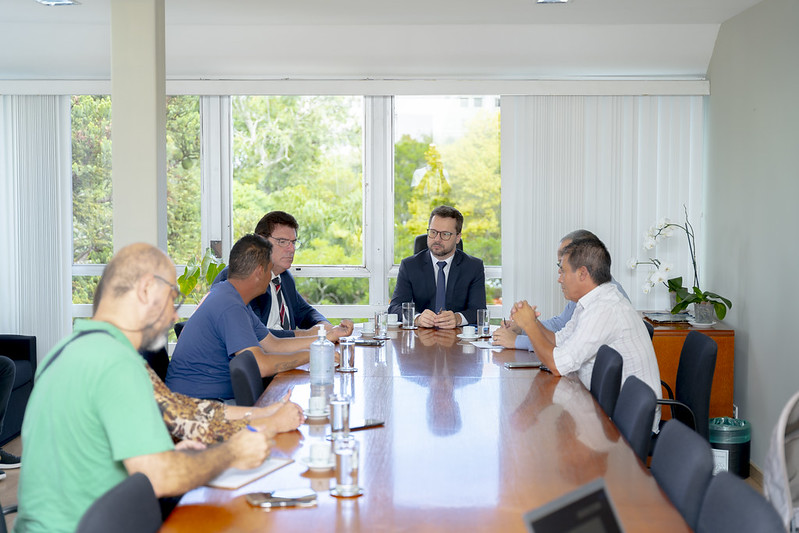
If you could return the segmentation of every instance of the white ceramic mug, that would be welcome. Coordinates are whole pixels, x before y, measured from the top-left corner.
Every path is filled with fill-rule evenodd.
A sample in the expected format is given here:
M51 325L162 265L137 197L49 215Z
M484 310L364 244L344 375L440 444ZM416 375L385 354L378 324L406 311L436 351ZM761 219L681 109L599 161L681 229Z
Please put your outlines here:
M397 324L398 322L398 314L394 313L389 313L388 316L388 323L391 324Z
M321 442L316 442L311 445L310 454L310 464L314 466L326 466L330 464L331 460L331 444L326 441Z
M466 337L473 337L476 335L476 331L474 326L466 325L468 326L463 326L462 331L463 336Z
M362 327L362 331L366 333L374 333L375 329L375 325L373 321L369 320L369 321L363 323Z

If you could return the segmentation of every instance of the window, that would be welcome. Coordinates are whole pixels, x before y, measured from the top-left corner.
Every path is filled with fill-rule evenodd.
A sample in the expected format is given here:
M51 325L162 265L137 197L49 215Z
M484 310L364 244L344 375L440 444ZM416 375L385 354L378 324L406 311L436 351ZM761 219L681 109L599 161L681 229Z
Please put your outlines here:
M483 96L397 96L395 100L394 177L394 263L412 254L414 238L425 233L432 208L442 204L456 207L464 216L463 239L464 251L482 259L486 265L501 265L501 238L499 97ZM501 283L492 270L487 277L486 291L488 303L499 303L501 296Z
M482 258L486 265L500 265L499 98L491 96L437 97L291 96L172 96L167 98L167 250L179 268L203 253L224 232L231 231L232 242L253 230L262 216L270 210L283 210L297 217L302 245L296 252L293 269L300 293L329 317L364 317L388 304L399 261L412 253L413 238L425 231L430 210L442 202L458 207L466 218L463 234L466 252ZM73 296L74 316L89 316L94 289L105 264L113 253L111 189L111 105L109 96L74 96L72 109L74 234ZM487 267L489 303L493 303L501 272L498 266ZM232 232L224 221L232 220Z

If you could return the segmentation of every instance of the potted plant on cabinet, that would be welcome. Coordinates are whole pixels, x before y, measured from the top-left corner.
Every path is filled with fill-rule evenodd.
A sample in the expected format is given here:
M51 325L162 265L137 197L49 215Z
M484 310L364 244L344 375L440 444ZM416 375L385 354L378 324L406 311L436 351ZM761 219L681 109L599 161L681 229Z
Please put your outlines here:
M689 289L683 286L681 277L666 279L666 273L671 271L671 266L664 263L657 259L651 259L644 261L630 260L629 267L634 268L640 264L653 264L656 269L650 273L644 286L644 292L648 293L650 288L657 282L661 282L668 287L670 292L674 292L675 298L671 313L675 314L686 310L689 305L694 304L694 316L696 323L706 324L712 323L714 314L719 320L723 320L726 315L727 309L732 307L732 302L728 299L710 291L704 291L700 288L696 257L696 251L694 230L688 218L687 209L684 205L685 215L685 224L672 223L669 219L664 219L650 229L645 237L644 248L651 251L661 239L672 236L675 228L679 228L686 236L691 257L694 280L693 286Z

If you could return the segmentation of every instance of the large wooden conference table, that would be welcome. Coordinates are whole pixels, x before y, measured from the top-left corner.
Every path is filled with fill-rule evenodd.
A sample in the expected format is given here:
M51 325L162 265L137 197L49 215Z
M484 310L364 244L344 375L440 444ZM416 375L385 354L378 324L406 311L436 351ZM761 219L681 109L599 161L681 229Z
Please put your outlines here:
M382 427L354 432L361 445L360 482L365 494L357 498L337 499L327 492L335 482L334 472L310 472L303 462L312 442L319 442L330 430L326 423L304 424L299 431L278 435L273 456L286 456L296 461L233 492L205 487L189 492L164 524L163 532L254 531L450 531L525 532L522 515L596 478L603 477L627 532L674 532L691 531L584 386L575 378L558 378L539 370L503 368L504 362L531 358L525 351L480 349L455 337L459 331L420 329L414 331L390 330L391 339L381 347L356 347L354 374L336 373L334 388L353 395L352 419L376 418L386 421ZM243 493L309 487L319 492L317 508L265 510L249 507ZM296 370L278 375L259 401L259 405L274 402L293 386L293 400L306 407L311 393L307 370Z

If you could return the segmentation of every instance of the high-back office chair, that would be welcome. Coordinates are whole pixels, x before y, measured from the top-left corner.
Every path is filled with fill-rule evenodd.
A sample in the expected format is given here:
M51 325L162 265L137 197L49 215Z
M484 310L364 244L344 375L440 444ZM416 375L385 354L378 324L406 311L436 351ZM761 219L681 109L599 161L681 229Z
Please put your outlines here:
M650 337L650 340L652 340L654 335L654 325L648 321L647 320L643 320L644 323L646 327Z
M644 463L648 454L656 405L656 396L650 387L636 376L629 376L625 381L622 387L613 413L612 420L640 460Z
M148 351L143 352L142 355L162 381L165 381L169 363L169 356L166 347L164 347L159 350L154 352Z
M423 250L427 249L427 233L416 237L414 241L414 250L413 254L415 255ZM463 249L463 238L461 241L457 243L456 248L462 251Z
M36 336L9 334L0 334L0 355L8 357L15 365L15 376L10 397L8 403L2 429L0 433L0 445L4 444L20 434L23 419L29 397L32 391L34 377L37 366L37 340Z
M183 322L179 322L175 323L173 327L176 335L176 338L179 338L180 335L184 326L186 325L187 321L181 321Z
M695 330L688 333L684 342L681 352L676 379L674 393L666 382L661 382L668 394L668 399L658 400L659 404L671 406L671 416L681 421L693 429L707 440L709 432L708 420L709 416L709 403L717 353L717 345L715 341L706 335Z
M245 350L234 357L229 364L230 368L231 380L235 400L237 405L242 406L253 406L265 389L264 383L261 377L259 368L256 360L251 351Z
M621 355L614 349L606 345L602 345L599 349L596 356L591 378L590 389L591 393L603 409L608 416L612 416L620 393L623 362Z
M786 533L779 515L775 509L765 498L743 480L730 472L722 471L712 478L708 486L701 508L696 529L696 533L719 533L742 532L773 533Z
M673 419L666 422L662 429L652 456L651 472L662 489L692 529L696 530L701 505L713 472L713 457L709 443L690 428L679 421Z
M92 504L85 513L79 523L75 533L105 533L111 531L118 533L156 533L162 524L161 508L148 478L143 473L135 473L111 489Z
M782 411L774 429L769 449L765 459L766 464L763 470L764 479L763 484L764 494L781 516L784 525L787 531L795 532L799 526L799 392L796 392L786 404Z

